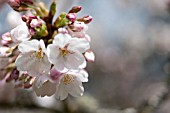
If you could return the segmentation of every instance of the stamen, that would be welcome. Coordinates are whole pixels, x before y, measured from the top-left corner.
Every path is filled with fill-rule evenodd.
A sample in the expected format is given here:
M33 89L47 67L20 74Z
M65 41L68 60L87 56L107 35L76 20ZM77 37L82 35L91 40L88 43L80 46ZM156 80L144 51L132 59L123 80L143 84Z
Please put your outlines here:
M67 55L69 52L66 48L60 48L60 52L63 57Z
M38 49L40 50L36 53L36 57L39 59L43 58L44 54L41 48Z
M72 75L66 74L65 73L63 80L64 84L67 85L74 81L74 77Z

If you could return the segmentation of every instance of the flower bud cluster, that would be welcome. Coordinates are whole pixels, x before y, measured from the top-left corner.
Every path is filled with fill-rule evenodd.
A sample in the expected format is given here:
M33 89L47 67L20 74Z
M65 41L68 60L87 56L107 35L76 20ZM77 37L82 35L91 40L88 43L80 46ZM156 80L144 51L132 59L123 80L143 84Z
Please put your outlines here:
M61 13L58 17L54 22L52 21L55 13L56 13L56 2L54 1L51 6L49 11L46 8L43 14L42 7L38 7L31 9L36 11L40 8L42 12L32 16L23 15L22 20L26 23L21 25L2 35L2 40L0 46L0 65L3 64L3 67L0 67L1 73L4 78L8 82L14 81L16 87L28 88L32 87L35 92L37 96L50 96L55 95L56 98L62 100L66 99L69 94L75 97L82 96L84 91L82 84L82 82L88 82L88 74L85 69L87 65L87 61L94 62L95 57L93 53L90 49L90 43L91 39L87 32L88 28L87 24L91 22L92 19L91 16L85 16L82 18L77 18L76 15L83 8L80 6L76 6L71 9L68 13ZM36 4L29 0L11 0L10 4L12 8L19 8L21 4ZM49 15L47 16L45 12L49 12ZM45 17L41 15L45 15Z

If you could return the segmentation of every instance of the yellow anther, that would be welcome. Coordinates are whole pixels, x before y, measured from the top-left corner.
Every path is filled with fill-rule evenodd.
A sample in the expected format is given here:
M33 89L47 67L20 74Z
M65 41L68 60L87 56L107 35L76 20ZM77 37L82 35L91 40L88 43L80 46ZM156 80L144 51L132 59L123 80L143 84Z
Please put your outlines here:
M60 50L61 54L63 57L67 55L68 54L68 50L65 48L61 48Z
M40 59L42 58L44 54L41 48L40 48L38 52L37 51L36 56L39 60Z
M74 77L71 75L68 74L64 75L63 81L65 85L69 84L74 81Z

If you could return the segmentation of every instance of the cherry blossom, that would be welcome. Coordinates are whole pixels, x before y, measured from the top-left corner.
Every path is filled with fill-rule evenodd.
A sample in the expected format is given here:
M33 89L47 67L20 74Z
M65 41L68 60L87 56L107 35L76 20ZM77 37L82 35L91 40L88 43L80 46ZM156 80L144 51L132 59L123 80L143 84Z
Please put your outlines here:
M39 76L44 73L49 73L51 65L47 58L45 45L43 40L37 41L39 40L32 40L30 41L25 41L20 44L19 44L18 48L21 53L18 57L15 62L18 70L21 71L26 71L32 76Z
M47 50L48 50L49 60L52 64L54 64L55 69L60 70L58 71L63 71L69 69L77 69L84 68L86 66L86 62L84 56L81 54L87 51L90 47L89 42L83 39L76 38L72 38L69 34L63 34L59 33L61 34L56 35L54 39L53 44L48 45Z

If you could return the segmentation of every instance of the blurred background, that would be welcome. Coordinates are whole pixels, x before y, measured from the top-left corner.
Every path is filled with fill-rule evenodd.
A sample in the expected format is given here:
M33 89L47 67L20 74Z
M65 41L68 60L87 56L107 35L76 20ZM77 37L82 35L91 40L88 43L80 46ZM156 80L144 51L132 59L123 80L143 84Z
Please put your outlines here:
M79 16L90 14L93 18L93 20L89 25L88 33L92 39L91 47L96 56L96 61L93 63L89 63L87 69L89 73L89 82L84 84L85 88L85 92L83 96L79 98L74 98L70 97L64 102L55 100L53 97L38 98L31 90L26 90L13 88L13 83L4 83L4 81L0 81L0 113L35 113L33 112L42 113L61 113L65 112L72 113L170 113L170 85L167 84L170 77L170 0L96 0L58 0L58 15L63 11L68 11L72 6L79 5L83 6L83 9ZM0 35L10 30L22 22L20 19L20 14L15 12L2 0L0 2ZM47 4L48 7L53 0L44 0Z

